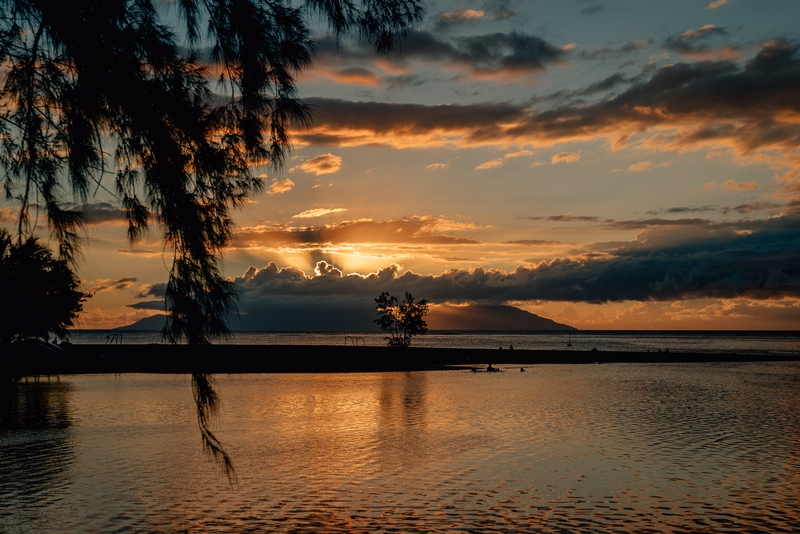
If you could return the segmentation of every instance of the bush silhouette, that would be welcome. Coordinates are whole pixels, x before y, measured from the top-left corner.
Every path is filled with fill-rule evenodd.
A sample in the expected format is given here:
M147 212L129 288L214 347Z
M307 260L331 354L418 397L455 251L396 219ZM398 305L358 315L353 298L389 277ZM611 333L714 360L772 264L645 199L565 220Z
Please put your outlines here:
M390 347L408 347L411 343L413 336L424 335L427 331L427 325L424 318L428 311L428 304L426 300L415 302L411 293L405 292L405 299L400 303L396 297L391 295L387 292L382 292L380 296L375 299L377 312L379 316L374 322L380 326L382 332L390 334L385 338Z
M5 229L0 229L0 323L0 345L6 346L14 341L25 338L36 338L48 340L51 332L63 339L89 295L78 290L80 283L65 261L53 258L51 252L34 238L13 244L10 234Z

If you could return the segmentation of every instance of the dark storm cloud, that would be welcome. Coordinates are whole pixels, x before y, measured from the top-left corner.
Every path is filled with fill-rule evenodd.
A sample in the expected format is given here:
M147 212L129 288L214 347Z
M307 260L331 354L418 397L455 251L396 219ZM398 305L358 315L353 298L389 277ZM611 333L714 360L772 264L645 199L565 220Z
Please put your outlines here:
M562 50L535 36L513 32L508 34L500 33L470 37L459 39L461 60L465 63L475 66L476 71L539 71L544 70L545 64L557 61L564 55Z
M526 131L568 138L580 132L595 131L627 125L639 130L653 125L664 124L692 115L708 123L686 134L683 139L673 138L674 141L687 144L716 138L725 139L737 138L744 147L751 150L767 144L790 143L796 146L800 139L798 127L777 123L772 119L773 115L785 111L800 112L800 93L795 89L800 81L800 62L795 47L783 42L773 42L762 49L755 58L740 69L735 63L727 61L671 65L658 70L647 82L633 86L612 100L577 108L559 108L541 113L520 128L519 133ZM730 123L731 116L748 120L745 124Z
M132 304L129 304L126 306L135 309L152 310L165 311L165 304L164 300L152 300L148 301L137 302Z
M776 210L787 206L771 202L753 202L751 203L745 203L730 207L724 207L719 210L723 213L734 212L742 214L750 213L755 211L770 210Z
M779 217L770 219L715 223L701 219L640 221L641 231L635 241L598 245L581 258L559 258L509 272L479 268L472 271L454 270L437 275L420 275L408 271L399 276L399 269L395 264L367 276L351 275L343 276L340 270L324 262L318 264L316 275L310 276L293 267L280 269L273 262L263 269L252 268L234 281L242 288L248 306L257 304L261 299L282 295L303 296L321 295L371 298L383 291L398 294L408 291L419 298L426 298L435 302L505 302L517 300L547 300L585 302L676 300L696 298L765 298L800 297L800 217Z
M695 226L700 225L704 227L712 223L706 219L636 219L638 220L616 221L609 221L604 224L604 228L612 230L634 230L664 226L674 227L677 226Z
M743 214L759 211L772 210L778 210L786 207L786 205L772 202L761 201L757 202L745 203L734 206L724 206L714 205L696 206L692 207L684 206L665 208L658 210L651 210L646 213L650 215L667 214L696 213L717 211L724 214L732 212Z
M463 131L469 140L474 136L487 137L500 136L502 132L501 125L510 121L525 120L525 106L508 103L486 103L462 105L446 105L430 106L418 104L398 104L379 102L359 102L322 98L308 98L304 100L318 110L314 127L333 132L297 131L294 136L307 143L336 146L344 144L375 145L391 143L393 140L377 138L372 133L402 141L403 136L414 135L424 136L436 131Z
M82 212L86 219L87 224L94 225L109 223L127 223L127 221L124 210L118 206L115 206L107 202L102 202L83 205L76 210Z
M424 31L411 31L399 47L400 54L387 56L381 59L403 64L411 59L454 65L468 68L476 75L511 73L530 73L544 70L546 64L556 62L563 58L564 52L559 48L536 36L516 32L491 34L454 38L447 40L441 39L432 33ZM379 58L371 50L362 45L350 44L346 47L340 46L333 37L325 37L316 41L317 49L314 62L333 63L371 62Z
M136 298L145 298L149 296L158 297L163 297L165 296L167 284L165 283L157 283L155 284L146 284L138 288L136 295L135 294Z
M622 84L630 82L630 81L623 73L616 73L598 82L596 82L583 89L576 91L576 94L581 95L587 95L599 92L607 91L616 87Z
M704 212L715 211L720 207L718 206L705 205L707 206L693 207L682 207L684 206L676 207L666 208L658 210L651 210L645 213L651 215L657 215L663 213L673 214L688 213L697 213Z

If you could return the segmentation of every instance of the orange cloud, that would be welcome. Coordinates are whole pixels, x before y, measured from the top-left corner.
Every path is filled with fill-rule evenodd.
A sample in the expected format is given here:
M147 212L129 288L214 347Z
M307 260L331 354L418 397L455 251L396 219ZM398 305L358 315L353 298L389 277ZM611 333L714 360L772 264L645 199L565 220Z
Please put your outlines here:
M712 2L706 7L706 9L711 10L716 9L725 5L729 4L729 0L716 0Z
M518 151L510 152L503 155L502 158L496 158L492 160L482 163L475 168L478 170L501 167L503 166L506 159L516 158L520 157L529 156L533 154L533 152L529 150L520 150Z
M482 10L467 9L463 7L460 7L452 11L441 14L439 20L444 23L457 24L472 22L486 17L487 13Z
M274 182L266 192L270 195L275 194L281 194L289 191L293 188L295 184L292 180L287 178L283 180Z
M734 180L729 180L721 184L721 187L729 189L738 189L753 190L758 188L758 184L754 182L738 183L734 182Z
M449 163L433 163L426 166L426 169L441 169L449 167Z
M639 162L631 165L627 168L629 172L638 172L643 171L649 169L652 165L651 159L646 161Z
M493 168L497 168L503 166L504 162L503 158L498 158L485 162L475 167L476 170L481 170Z
M553 164L568 163L572 163L577 161L580 159L580 155L578 153L563 152L556 154L552 157L551 162Z
M338 172L341 166L342 158L331 153L326 153L314 157L290 169L290 172L294 172L295 170L299 170L305 173L319 175L330 174Z
M18 214L18 210L14 208L8 207L10 208L0 208L0 223L8 223L17 221Z
M312 77L326 78L331 81L338 83L357 85L368 85L373 86L381 84L381 77L373 71L369 69L361 67L351 67L342 69L318 68L311 71Z

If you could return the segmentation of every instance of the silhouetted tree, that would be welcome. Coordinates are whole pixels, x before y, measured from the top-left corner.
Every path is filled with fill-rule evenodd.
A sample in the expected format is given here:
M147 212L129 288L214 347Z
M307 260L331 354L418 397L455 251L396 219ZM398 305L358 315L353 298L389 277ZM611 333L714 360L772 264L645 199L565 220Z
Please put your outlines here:
M413 296L406 291L404 301L399 302L397 297L391 295L387 292L382 292L380 296L375 299L377 312L379 316L374 322L380 326L382 332L390 334L385 338L391 347L408 347L415 335L424 335L427 331L427 325L424 318L428 311L428 304L426 300L415 302Z
M2 180L6 197L19 205L17 231L19 242L33 235L40 208L65 260L74 261L80 242L79 228L86 221L80 209L100 187L116 197L125 211L130 242L138 242L155 221L163 229L165 244L174 253L165 298L170 314L163 334L172 341L186 340L191 344L205 344L229 331L222 317L234 310L237 298L234 285L220 274L220 253L230 241L234 227L231 212L264 187L259 170L281 168L290 145L289 125L308 125L312 110L298 97L295 76L310 63L312 50L311 19L326 22L337 37L350 34L372 44L378 53L388 53L425 12L420 0L182 0L164 3L153 0L0 0L0 60L5 77L0 95L0 164L6 170ZM215 396L207 375L194 375L193 388L205 444L217 455L216 440L206 427ZM178 9L180 17L171 18L158 7Z
M49 340L51 333L63 339L89 295L79 291L80 282L69 268L65 261L53 258L51 252L34 238L30 238L21 243L14 244L11 236L4 228L0 230L0 351L14 340L31 337Z

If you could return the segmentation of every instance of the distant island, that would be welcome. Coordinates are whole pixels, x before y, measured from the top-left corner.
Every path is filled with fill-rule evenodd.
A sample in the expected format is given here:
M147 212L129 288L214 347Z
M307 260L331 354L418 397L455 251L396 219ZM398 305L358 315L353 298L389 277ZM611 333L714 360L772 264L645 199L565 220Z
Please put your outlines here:
M519 331L542 330L578 330L573 327L565 325L512 306L502 305L492 306L440 306L432 309L427 317L428 329L433 330Z
M485 331L550 331L554 330L573 331L578 329L551 320L512 306L502 305L492 306L438 306L431 309L426 319L430 331L460 331L464 330ZM233 331L365 331L378 330L372 321L375 315L374 310L358 311L360 313L340 314L335 322L326 324L321 321L310 321L302 315L252 314L244 315L233 326ZM159 314L142 319L130 325L112 329L116 331L160 331L165 325L165 316Z

